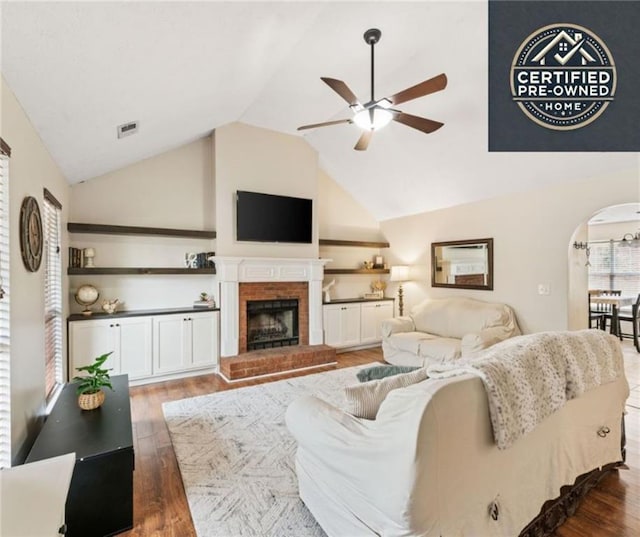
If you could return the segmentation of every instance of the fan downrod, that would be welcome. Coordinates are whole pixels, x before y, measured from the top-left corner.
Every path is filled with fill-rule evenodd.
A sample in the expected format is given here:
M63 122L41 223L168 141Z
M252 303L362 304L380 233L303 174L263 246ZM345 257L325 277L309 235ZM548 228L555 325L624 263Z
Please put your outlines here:
M381 32L379 29L373 28L366 31L363 36L366 43L371 45L373 44L377 44L381 37Z

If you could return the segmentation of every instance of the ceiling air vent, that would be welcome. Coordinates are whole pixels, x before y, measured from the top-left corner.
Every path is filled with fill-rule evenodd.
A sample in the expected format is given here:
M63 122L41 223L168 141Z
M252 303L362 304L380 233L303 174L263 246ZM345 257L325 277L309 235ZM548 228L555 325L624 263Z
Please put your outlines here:
M138 120L120 125L117 128L117 136L119 139L136 133L138 132L139 124Z

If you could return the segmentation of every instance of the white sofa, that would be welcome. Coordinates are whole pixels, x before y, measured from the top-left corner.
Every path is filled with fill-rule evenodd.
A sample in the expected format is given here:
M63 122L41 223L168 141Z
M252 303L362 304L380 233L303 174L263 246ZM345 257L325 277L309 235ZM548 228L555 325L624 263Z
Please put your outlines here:
M624 373L617 380L598 386L571 400L507 449L499 449L494 442L486 392L480 378L470 374L444 379L430 379L389 392L374 420L359 419L315 397L307 396L295 401L289 406L286 417L287 424L298 443L296 466L300 496L329 537L386 536L481 537L549 535L566 518L589 487L582 480L569 496L553 505L559 510L552 516L538 516L545 501L559 498L562 486L574 484L579 476L591 471L590 481L617 467L625 457L621 448L622 416L629 389Z
M449 361L477 352L503 340L521 334L513 310L504 304L486 302L464 297L452 297L440 299L427 299L413 308L409 316L395 318L382 321L382 346L385 361L395 365L424 366L434 363Z

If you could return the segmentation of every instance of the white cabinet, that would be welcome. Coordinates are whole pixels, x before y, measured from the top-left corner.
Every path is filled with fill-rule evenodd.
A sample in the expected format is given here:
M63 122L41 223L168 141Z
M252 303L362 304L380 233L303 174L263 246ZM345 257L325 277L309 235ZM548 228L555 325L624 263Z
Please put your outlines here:
M196 312L188 311L177 314L149 315L73 321L69 321L69 347L70 379L77 374L76 368L93 363L96 357L109 352L114 352L104 365L111 370L111 375L128 373L130 381L150 382L194 374L193 371L216 367L218 362L218 311Z
M392 301L378 301L374 302L361 303L361 325L360 344L376 343L382 341L381 327L382 321L392 318L394 306Z
M77 374L76 368L91 364L99 356L109 352L113 352L104 365L111 370L112 375L127 373L131 380L152 375L152 359L151 342L152 326L150 317L123 317L109 319L78 321L69 323L70 345L70 378Z
M381 341L381 324L383 320L393 317L394 303L390 300L386 301L353 302L330 304L324 304L323 309L324 333L324 343L339 348L376 344Z
M345 304L325 305L323 309L324 330L325 334L324 340L325 344L337 347L342 347L358 345L360 340L360 304Z
M153 349L153 357L154 373L162 374L191 369L212 366L217 364L218 349L217 312L205 312L193 313L189 312L175 315L154 316L153 321L154 342Z

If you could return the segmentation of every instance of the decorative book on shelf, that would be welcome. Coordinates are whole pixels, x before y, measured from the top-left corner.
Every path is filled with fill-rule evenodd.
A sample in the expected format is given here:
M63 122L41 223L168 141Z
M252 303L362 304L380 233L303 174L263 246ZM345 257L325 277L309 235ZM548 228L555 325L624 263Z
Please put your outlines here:
M213 300L206 300L202 301L194 301L193 306L195 308L214 308L215 306L215 301Z

